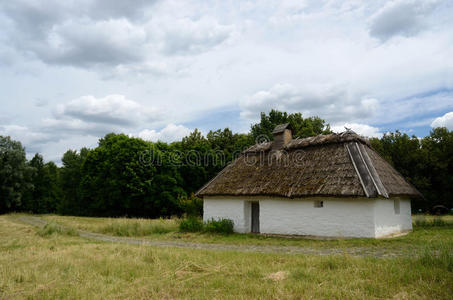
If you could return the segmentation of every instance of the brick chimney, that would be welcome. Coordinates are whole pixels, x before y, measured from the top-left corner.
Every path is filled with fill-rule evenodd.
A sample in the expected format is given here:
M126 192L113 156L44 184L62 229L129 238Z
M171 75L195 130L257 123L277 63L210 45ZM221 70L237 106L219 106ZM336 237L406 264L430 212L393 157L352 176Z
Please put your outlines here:
M273 134L274 140L272 146L272 150L282 150L284 146L286 146L292 139L292 129L290 123L285 123L287 124L281 124L276 126L272 133Z

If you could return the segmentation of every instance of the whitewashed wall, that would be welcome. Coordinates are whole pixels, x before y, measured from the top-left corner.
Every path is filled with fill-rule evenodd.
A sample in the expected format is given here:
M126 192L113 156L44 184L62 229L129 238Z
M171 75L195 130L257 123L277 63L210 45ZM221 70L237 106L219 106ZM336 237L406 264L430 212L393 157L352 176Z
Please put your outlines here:
M235 198L213 197L204 197L203 210L204 208L203 222L212 219L223 219L221 218L231 219L234 223L234 230L241 233L250 232L250 204L242 199Z
M411 204L409 199L404 199L397 198L393 199L377 199L375 203L375 221L376 225L375 236L378 237L382 237L390 235L401 232L406 232L412 230L411 209ZM399 215L395 213L394 205L394 201L396 201L399 200L400 206L400 210Z
M336 237L379 237L411 229L410 201L400 199L400 214L395 216L393 200L361 198L307 198L299 199L244 197L204 197L204 220L226 218L233 220L235 232L250 232L251 226L251 201L260 201L260 233L306 235ZM321 208L314 207L314 201L322 200L325 206Z
M267 199L260 201L260 228L262 233L286 234L341 237L374 237L375 232L374 223L374 212L373 210L374 200L366 199L327 199L313 198L315 199L290 200L282 200ZM319 208L314 207L314 200L323 200L324 206Z

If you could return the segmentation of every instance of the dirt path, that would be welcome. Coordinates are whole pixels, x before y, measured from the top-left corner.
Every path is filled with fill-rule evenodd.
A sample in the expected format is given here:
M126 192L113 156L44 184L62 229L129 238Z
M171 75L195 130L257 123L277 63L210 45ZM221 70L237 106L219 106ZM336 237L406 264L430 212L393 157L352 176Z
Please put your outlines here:
M383 258L403 256L402 252L389 251L385 249L374 249L362 247L348 248L329 248L319 249L307 247L287 246L257 245L243 245L223 244L201 243L151 240L113 236L78 230L79 236L86 238L99 241L121 243L137 245L145 245L163 247L170 247L196 249L201 249L227 251L253 252L272 253L302 254L311 255L319 255L323 256L330 255L347 255L361 257L372 257ZM39 217L31 216L20 216L16 218L19 222L38 227L43 227L47 222Z

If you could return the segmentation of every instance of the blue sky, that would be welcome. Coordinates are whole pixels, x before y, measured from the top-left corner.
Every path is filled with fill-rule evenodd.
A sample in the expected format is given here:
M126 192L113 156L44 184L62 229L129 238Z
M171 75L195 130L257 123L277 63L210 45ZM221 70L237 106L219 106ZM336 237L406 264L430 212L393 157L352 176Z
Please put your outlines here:
M334 130L341 131L345 125L366 136L380 136L385 132L397 130L423 137L435 126L445 126L453 130L453 51L453 3L447 0L341 1L156 1L44 0L19 0L0 2L0 135L9 135L23 143L29 155L39 151L48 160L59 161L66 149L79 149L84 146L94 147L100 137L109 132L122 132L150 140L177 141L197 127L205 133L209 130L228 127L237 132L247 132L262 111L267 112L272 108L292 112L302 112L304 116L318 116L326 120Z

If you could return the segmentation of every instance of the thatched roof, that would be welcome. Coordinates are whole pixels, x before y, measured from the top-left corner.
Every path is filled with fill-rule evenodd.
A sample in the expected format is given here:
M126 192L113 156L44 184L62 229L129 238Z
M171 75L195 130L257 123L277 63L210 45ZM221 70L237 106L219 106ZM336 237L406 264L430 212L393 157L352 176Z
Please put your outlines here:
M407 196L420 197L420 193L411 185L388 163L371 148L368 140L350 131L341 134L319 135L315 137L292 140L279 150L272 150L272 142L252 146L241 154L238 158L224 169L213 179L198 191L197 196L212 196L216 195L235 196L275 196L292 198L316 196L373 197Z

